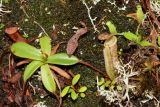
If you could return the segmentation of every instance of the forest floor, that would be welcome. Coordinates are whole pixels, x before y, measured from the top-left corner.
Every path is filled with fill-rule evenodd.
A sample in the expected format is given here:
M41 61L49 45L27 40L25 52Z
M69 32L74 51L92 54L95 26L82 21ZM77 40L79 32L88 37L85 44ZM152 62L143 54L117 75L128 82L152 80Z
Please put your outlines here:
M39 74L37 72L33 75L28 83L28 96L25 96L24 101L22 101L23 83L22 78L13 83L7 81L11 78L17 78L13 76L18 73L22 74L26 65L18 67L15 66L21 59L12 55L10 51L10 47L13 43L12 39L5 33L5 28L15 26L19 28L19 33L23 35L24 38L28 40L39 37L43 33L49 35L52 41L52 46L55 46L59 43L61 43L58 49L57 53L62 52L66 52L67 44L69 40L75 33L78 29L82 28L81 21L87 26L87 33L80 37L78 41L78 46L74 54L77 57L94 66L101 71L107 74L105 71L105 65L103 53L104 45L103 46L104 41L99 40L98 36L106 32L109 33L109 30L106 24L107 21L111 21L115 25L118 32L125 32L129 31L135 33L139 24L136 19L127 17L128 14L135 13L137 5L141 3L144 13L148 12L146 7L145 9L143 0L140 2L133 0L86 0L84 3L83 0L7 0L2 0L3 4L0 8L1 21L0 28L0 72L1 70L0 79L0 106L5 107L25 107L23 106L32 107L30 106L39 107L58 107L59 103L54 95L52 95L44 89L41 80L38 79ZM78 64L70 66L59 66L67 72L70 72L75 75L80 74L81 76L79 84L87 87L86 96L83 98L78 97L74 102L69 95L63 98L62 106L65 107L115 107L123 106L132 107L158 107L160 102L160 82L159 78L160 74L159 63L159 56L157 47L153 46L141 46L127 39L121 35L116 35L118 47L117 51L119 58L123 63L123 67L126 69L126 73L133 70L134 73L132 77L128 79L129 85L124 85L124 82L122 86L125 92L116 98L112 101L105 96L105 94L99 94L97 86L97 77L104 77L89 67L82 64ZM152 36L153 28L157 29L154 33L155 35L159 33L159 27L154 27L153 19L150 15L150 21L146 17L146 22L144 26L140 26L140 34L146 39L153 43L154 36ZM62 88L72 82L71 80L67 80L63 77L58 76ZM37 39L29 44L39 47ZM110 91L110 87L106 89L116 95L120 95L115 93L119 91ZM122 99L126 91L128 95L126 98ZM136 86L129 89L128 86ZM130 62L131 65L126 65ZM153 23L152 27L150 23Z

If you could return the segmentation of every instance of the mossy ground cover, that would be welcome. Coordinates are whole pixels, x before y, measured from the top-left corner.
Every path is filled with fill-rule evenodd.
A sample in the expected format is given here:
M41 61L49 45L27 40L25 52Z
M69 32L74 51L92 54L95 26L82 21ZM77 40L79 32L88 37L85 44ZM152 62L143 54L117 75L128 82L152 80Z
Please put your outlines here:
M63 42L59 47L58 52L66 52L66 47L67 41L71 38L75 30L72 28L80 27L80 21L83 21L87 26L89 30L86 34L81 37L79 41L79 46L74 54L79 58L84 60L90 63L98 68L103 71L105 71L103 55L103 42L99 41L97 38L99 34L98 32L94 32L94 30L90 20L88 16L87 10L84 4L79 0L10 0L8 3L4 4L6 9L12 12L5 14L1 17L1 22L6 26L4 27L11 26L16 26L20 27L20 34L25 32L28 36L27 40L38 36L43 31L42 27L52 39L52 47L58 43ZM136 8L136 3L132 0L126 5L122 2L116 0L115 5L111 4L114 0L102 0L95 5L90 1L87 2L88 6L92 6L91 13L92 18L96 18L95 24L100 33L103 32L109 32L105 24L108 20L112 21L116 26L118 32L130 31L135 32L137 28L138 23L132 19L130 20L125 16L129 13L135 12ZM65 97L63 101L63 107L103 107L108 105L103 101L104 97L98 97L96 91L97 90L96 83L96 73L91 69L82 65L78 64L70 67L64 67L64 69L72 71L75 74L81 74L80 83L88 87L87 93L85 98L81 98L73 102L70 97ZM57 101L54 96L50 95L43 90L43 92L39 92L32 96L34 102L44 101L47 107L54 107L58 105ZM0 52L3 53L7 47L13 43L7 36L4 32L4 28L0 32ZM118 49L122 48L127 51L129 51L127 45L128 41L120 35L118 38ZM152 81L148 81L145 78L141 85L144 85L144 88L152 89L150 88L156 84L152 84ZM33 78L33 81L30 83L34 86L41 84L39 87L43 89L42 85L37 79ZM6 55L1 63L2 67L9 62ZM141 100L141 95L136 95L138 96L134 96L132 100ZM3 99L4 93L1 86L1 95L0 99ZM44 93L44 98L40 98L40 93ZM135 105L140 106L139 102L135 101ZM33 45L37 46L37 42L32 42ZM144 91L143 86L140 89L140 91ZM141 76L144 78L148 77L148 75ZM41 27L35 23L35 21L39 23ZM146 83L150 84L151 87L147 86ZM155 89L158 93L159 93L159 89ZM126 9L121 9L126 6ZM131 53L134 50L130 49ZM25 68L17 68L22 69L21 71ZM2 81L0 83L2 86ZM141 32L145 33L146 31Z

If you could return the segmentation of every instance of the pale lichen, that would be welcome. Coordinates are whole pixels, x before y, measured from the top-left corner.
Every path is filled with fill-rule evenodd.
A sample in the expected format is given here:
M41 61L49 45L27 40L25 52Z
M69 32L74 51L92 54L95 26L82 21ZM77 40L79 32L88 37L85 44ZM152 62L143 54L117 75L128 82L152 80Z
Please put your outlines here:
M95 5L102 0L92 0L93 4Z
M160 1L158 0L150 0L150 6L152 10L153 11L157 14L155 15L159 15L160 11Z
M46 102L38 102L37 104L32 107L47 107L47 105L43 104Z
M136 86L130 83L129 84L129 79L133 77L134 76L139 75L139 72L137 71L133 71L133 67L132 67L130 62L126 64L123 64L123 63L116 66L117 71L119 75L116 79L116 83L120 85L121 85L122 89L122 91L120 91L116 88L110 89L104 89L101 87L97 85L97 89L98 92L100 96L104 96L106 100L106 102L110 104L113 103L114 103L120 106L121 107L126 107L130 106L131 107L132 105L131 100L130 102L130 97L129 92L132 92L136 87ZM98 85L99 80L97 76L97 83Z
M142 100L141 103L144 104L152 100L153 100L156 107L159 107L160 105L160 101L153 95L154 93L155 92L146 90L143 94L144 97L145 95L145 99Z
M93 18L92 19L91 12L92 6L89 7L86 1L84 0L82 0L82 2L85 6L87 10L88 16L92 25L95 32L99 32L98 31L95 24L96 18L97 17Z
M4 7L3 2L2 0L0 2L0 16L1 16L6 13L10 13L11 11L5 9L5 5Z

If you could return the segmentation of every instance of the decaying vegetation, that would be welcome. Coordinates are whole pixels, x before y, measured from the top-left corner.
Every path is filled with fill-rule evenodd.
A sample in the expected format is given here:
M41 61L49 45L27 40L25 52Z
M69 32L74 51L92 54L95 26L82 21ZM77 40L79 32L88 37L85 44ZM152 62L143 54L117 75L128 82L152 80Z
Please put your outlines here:
M160 4L159 0L86 0L80 0L76 1L68 0L59 0L55 1L49 0L37 0L33 1L25 0L1 0L0 5L0 15L1 19L0 28L0 35L1 42L0 53L1 75L0 88L1 96L0 107L10 106L19 107L23 106L32 107L48 107L52 106L57 107L103 107L107 106L116 107L145 107L147 106L160 107L160 24L159 15L160 17Z

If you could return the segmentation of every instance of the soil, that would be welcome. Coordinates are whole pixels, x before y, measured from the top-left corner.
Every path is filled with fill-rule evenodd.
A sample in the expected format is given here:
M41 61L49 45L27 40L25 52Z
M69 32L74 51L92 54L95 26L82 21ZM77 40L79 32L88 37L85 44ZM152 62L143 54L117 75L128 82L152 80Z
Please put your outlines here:
M78 42L79 44L77 49L74 55L83 60L93 65L99 69L105 72L104 60L103 55L103 42L97 39L98 35L103 32L110 32L105 24L108 20L112 21L117 28L117 31L120 32L128 31L135 32L137 28L138 24L134 19L130 19L125 16L129 13L134 13L136 9L136 1L132 0L126 5L122 1L124 0L115 0L115 5L111 4L114 0L100 0L95 6L91 0L86 0L89 7L92 6L91 13L91 17L97 19L94 22L99 32L95 32L88 16L87 10L85 6L81 0L9 0L9 2L4 4L6 10L10 10L10 13L4 13L1 18L1 22L6 26L0 31L0 52L1 54L8 51L10 46L13 42L4 32L5 28L11 26L16 26L20 28L20 33L23 34L25 33L29 36L25 39L31 39L39 36L40 33L43 32L42 27L52 39L52 46L54 46L58 43L63 42L59 47L58 52L66 52L67 41L73 36L76 27L80 28L81 26L80 21L82 21L86 24L89 29L87 33L80 38ZM97 73L92 69L81 64L77 64L69 67L61 67L67 70L69 70L75 74L81 74L80 84L87 86L88 90L87 90L85 98L78 98L78 100L74 101L68 96L63 99L63 107L118 107L114 104L108 105L110 104L105 103L105 98L97 95L96 78ZM144 80L139 83L139 93L136 95L132 95L131 101L135 107L154 107L154 103L152 100L145 104L141 104L140 102L143 98L142 94L144 90L152 90L156 93L156 97L159 99L160 90L151 74L145 74L140 77ZM44 101L47 107L55 107L59 105L56 98L45 91L41 83L36 77L32 77L31 85L37 86L43 89L42 92L37 92L36 94L32 94L33 102L37 102ZM121 36L118 36L118 49L124 49L124 55L120 56L127 60L127 56L125 52L130 54L133 53L134 49L130 49L128 45L128 40ZM8 54L5 54L1 63L1 68L8 65ZM2 85L4 81L0 81L0 98L1 100L5 97L6 93L4 93ZM16 68L18 72L23 72L24 67ZM17 104L13 105L9 103L6 107L14 106L14 107L18 106ZM31 44L38 47L38 42L32 42ZM121 10L124 6L127 8L125 10ZM35 23L35 21L39 23L41 27ZM41 98L42 95L45 98Z

